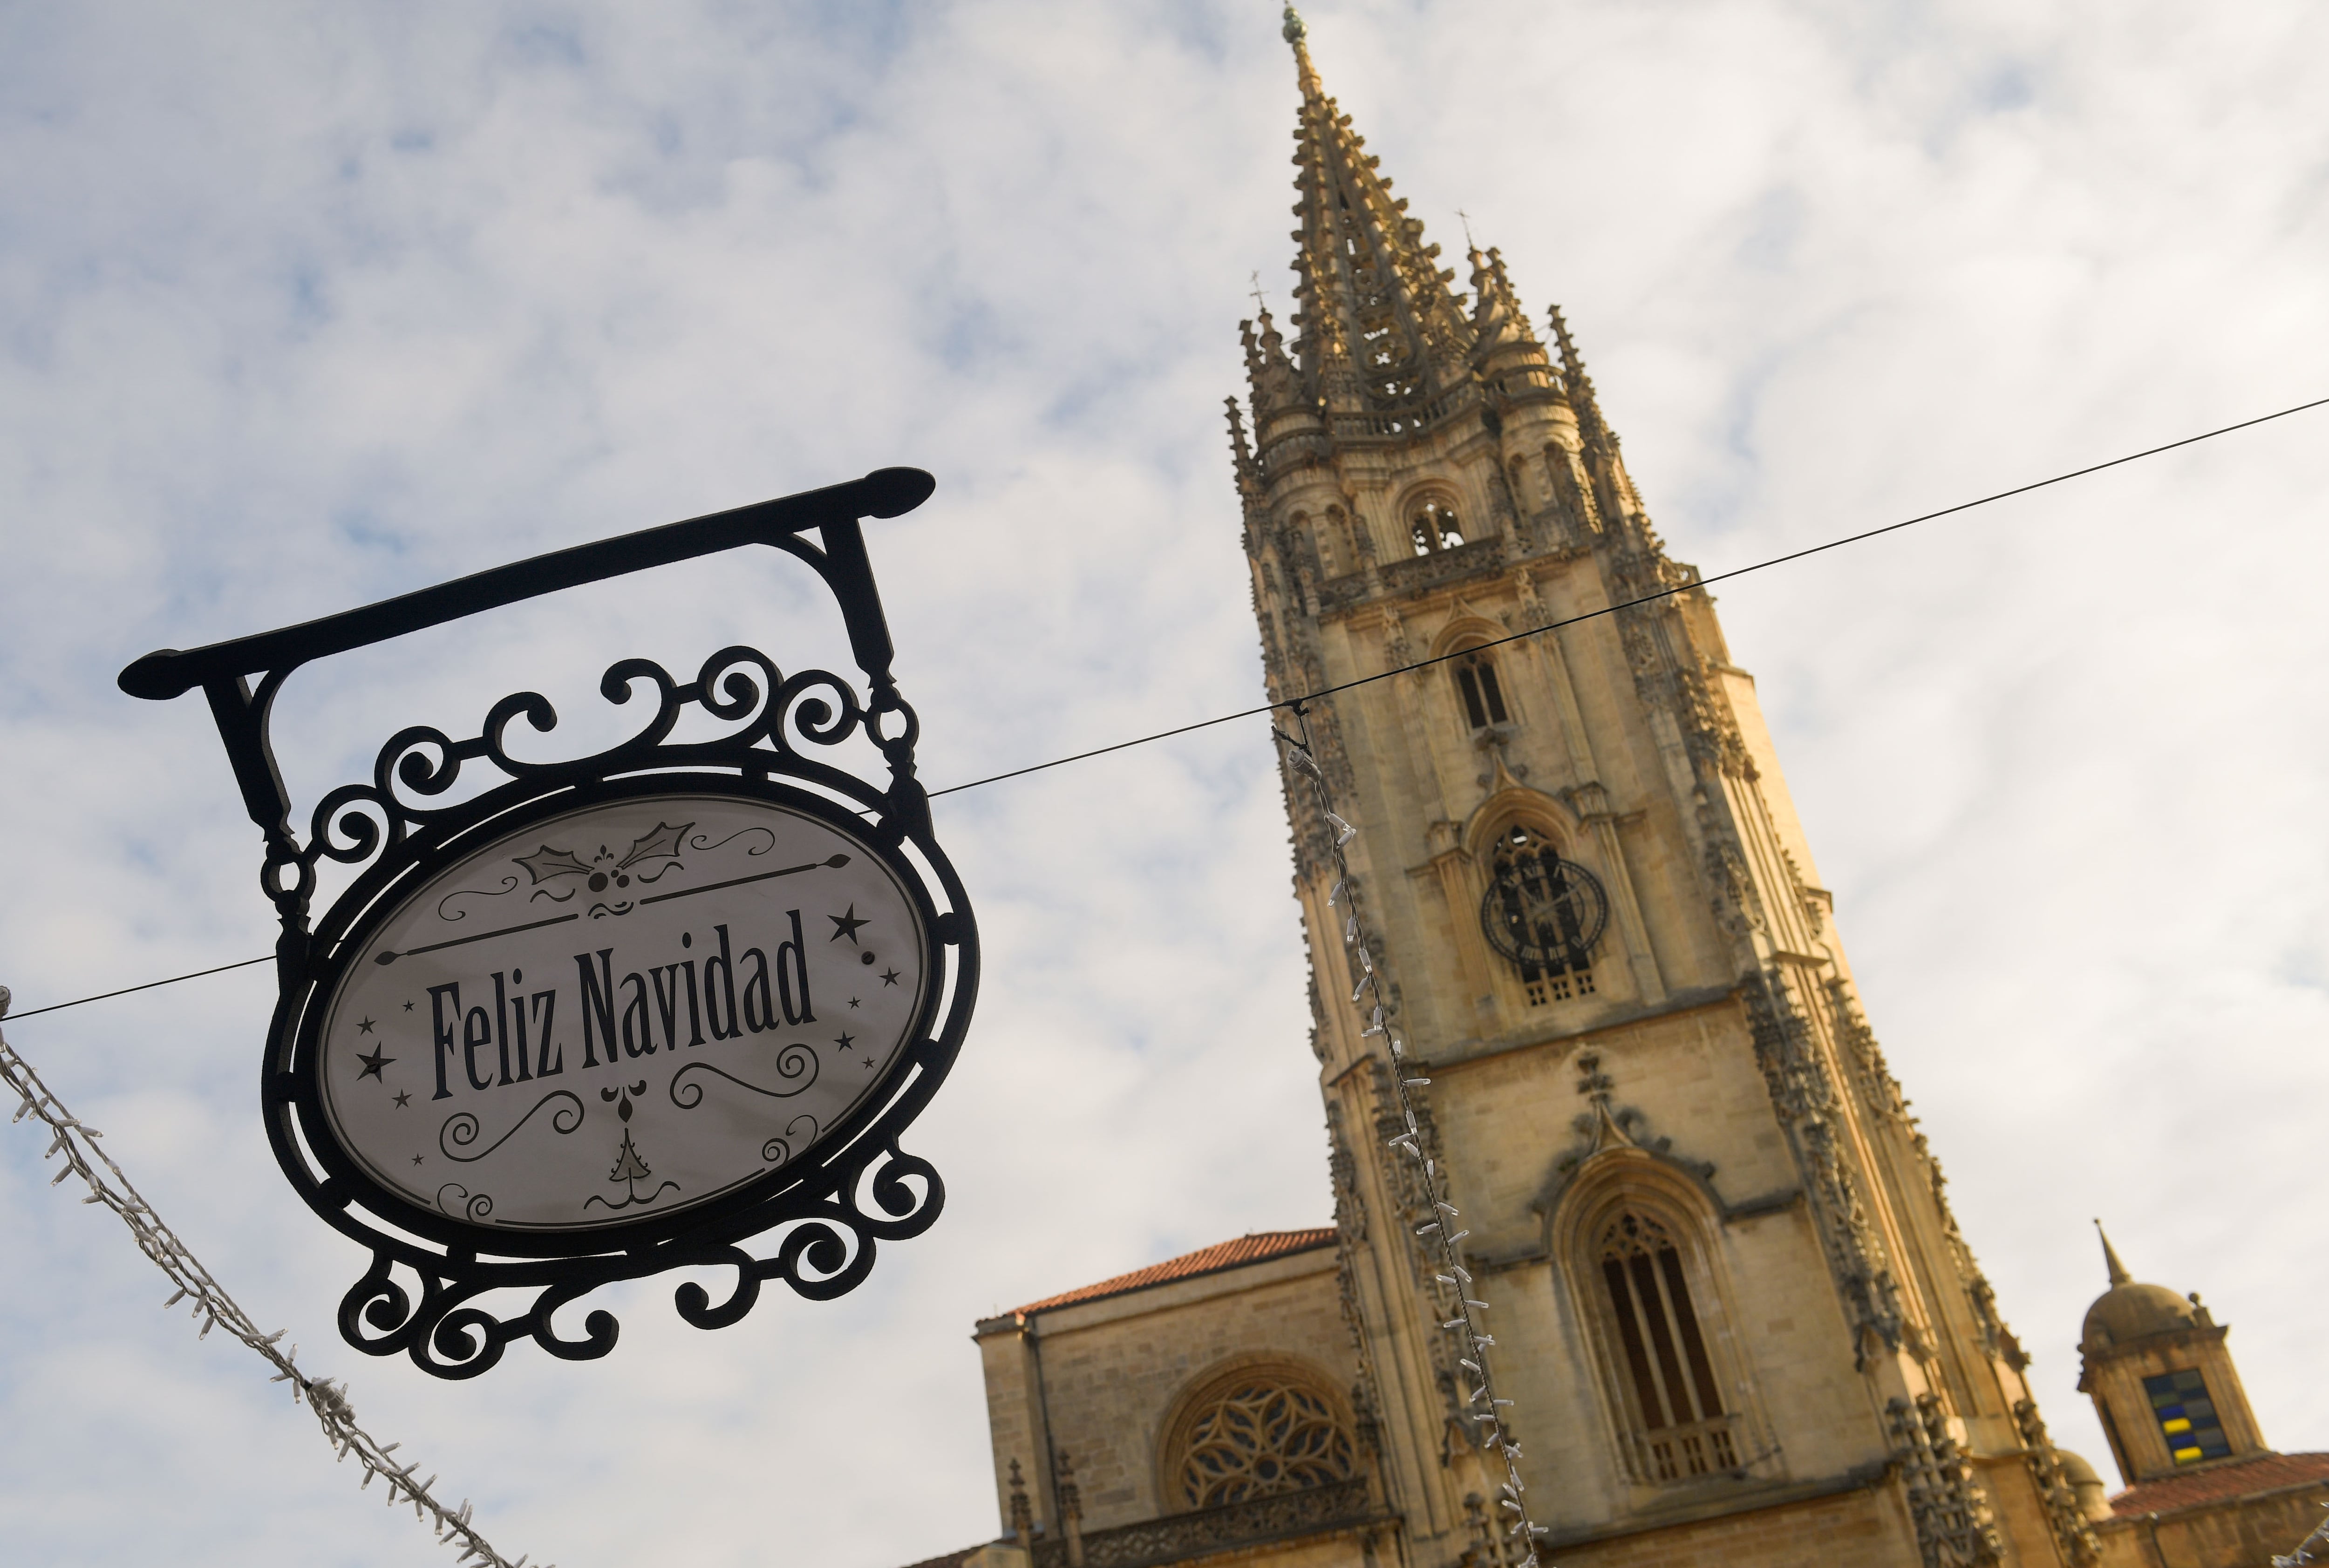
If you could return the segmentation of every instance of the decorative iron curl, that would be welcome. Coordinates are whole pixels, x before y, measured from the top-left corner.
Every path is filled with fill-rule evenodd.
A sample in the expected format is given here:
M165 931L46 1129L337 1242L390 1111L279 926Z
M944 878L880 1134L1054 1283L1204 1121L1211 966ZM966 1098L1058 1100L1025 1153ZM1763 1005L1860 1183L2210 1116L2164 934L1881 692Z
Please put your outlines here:
M758 1271L759 1262L740 1247L723 1248L715 1259L704 1260L736 1268L736 1285L726 1300L714 1307L707 1291L696 1282L683 1282L674 1292L674 1307L684 1319L693 1327L707 1330L728 1327L740 1320L757 1302L761 1277Z
M603 1308L587 1313L581 1338L562 1338L555 1329L554 1314L607 1284L677 1267L733 1268L736 1283L717 1303L702 1283L684 1282L674 1291L674 1308L689 1325L707 1330L732 1326L751 1311L766 1281L779 1280L806 1299L823 1300L846 1294L871 1275L880 1241L910 1239L930 1227L943 1206L944 1186L929 1163L887 1142L859 1148L826 1169L821 1181L787 1204L775 1255L759 1259L738 1243L678 1238L664 1244L580 1261L586 1272L546 1281L543 1264L487 1263L460 1253L421 1258L375 1249L372 1266L343 1296L337 1318L343 1337L356 1349L378 1357L403 1354L433 1376L458 1380L478 1376L499 1362L508 1343L525 1336L561 1360L591 1360L611 1354L620 1334L619 1321ZM530 1306L501 1316L480 1298L507 1289L535 1291ZM420 1281L418 1299L391 1272L400 1261Z
M785 680L777 665L764 654L746 645L738 644L724 648L708 657L700 668L695 687L701 707L712 718L731 722L755 715L766 697L779 690ZM759 672L759 680L744 673L739 665L750 665ZM752 730L757 739L759 726Z
M878 693L870 710L845 679L830 671L809 668L787 676L768 654L739 643L708 656L693 681L683 684L652 659L630 658L610 664L599 681L599 693L610 705L627 706L644 687L653 708L632 736L589 756L537 763L511 755L508 731L521 718L537 736L553 733L560 722L556 709L541 692L517 691L492 704L475 738L457 740L434 726L412 725L394 734L377 754L369 782L344 784L325 794L314 809L305 846L289 836L271 855L261 883L271 899L305 901L314 892L314 869L320 859L361 867L404 846L414 832L463 819L472 802L431 803L462 784L467 764L484 762L498 775L488 787L523 780L552 785L640 767L703 762L763 772L775 764L806 761L802 747L833 748L863 729L891 761L910 753L919 728L910 709L891 690ZM731 728L709 741L673 743L670 737L690 706ZM900 717L902 734L884 735L881 719ZM297 866L295 886L283 886L283 872Z
M800 1295L814 1300L833 1300L850 1291L870 1275L875 1255L874 1239L846 1216L821 1215L806 1220L785 1235L775 1260L776 1272Z
M588 1293L593 1285L556 1285L542 1292L529 1316L533 1323L532 1336L539 1346L561 1359L577 1361L601 1358L612 1351L619 1332L619 1325L612 1314L601 1309L591 1310L584 1319L584 1338L579 1340L561 1338L555 1332L552 1317L559 1309Z
M944 1203L944 1185L935 1168L926 1160L901 1152L893 1145L881 1151L883 1157L860 1174L860 1213L865 1197L870 1197L875 1212L866 1216L869 1231L886 1238L895 1239L917 1234L930 1222L925 1211L934 1211ZM919 1192L909 1183L913 1179L922 1183Z

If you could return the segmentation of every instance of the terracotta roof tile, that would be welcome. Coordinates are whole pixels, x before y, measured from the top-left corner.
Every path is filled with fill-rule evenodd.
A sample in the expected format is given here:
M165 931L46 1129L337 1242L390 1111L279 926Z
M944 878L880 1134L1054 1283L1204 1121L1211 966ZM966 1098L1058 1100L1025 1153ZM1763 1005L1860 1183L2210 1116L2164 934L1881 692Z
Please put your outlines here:
M1023 1314L1098 1300L1329 1245L1335 1242L1336 1231L1332 1226L1311 1229L1255 1233L1016 1308L1014 1312Z
M2109 1498L2115 1516L2136 1516L2315 1482L2329 1483L2329 1451L2295 1454L2260 1454L2139 1484Z

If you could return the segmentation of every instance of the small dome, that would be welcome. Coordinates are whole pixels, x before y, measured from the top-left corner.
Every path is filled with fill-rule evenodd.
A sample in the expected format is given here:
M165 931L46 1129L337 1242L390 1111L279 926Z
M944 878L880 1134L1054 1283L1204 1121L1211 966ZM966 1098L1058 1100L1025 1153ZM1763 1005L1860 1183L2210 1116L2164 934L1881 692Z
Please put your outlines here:
M2111 1517L2105 1483L2090 1464L2082 1457L2070 1451L2057 1449L2056 1453L2061 1464L2065 1480L2070 1484L2082 1514L2092 1523Z
M2105 1256L2110 1289L2089 1307L2082 1326L2081 1349L2089 1351L2136 1340L2149 1336L2190 1328L2206 1321L2196 1303L2161 1285L2135 1282L2096 1220Z
M2129 1282L2117 1284L2091 1305L2085 1318L2081 1336L2082 1346L2099 1347L2125 1344L2145 1337L2193 1327L2199 1322L2197 1307L2165 1286Z

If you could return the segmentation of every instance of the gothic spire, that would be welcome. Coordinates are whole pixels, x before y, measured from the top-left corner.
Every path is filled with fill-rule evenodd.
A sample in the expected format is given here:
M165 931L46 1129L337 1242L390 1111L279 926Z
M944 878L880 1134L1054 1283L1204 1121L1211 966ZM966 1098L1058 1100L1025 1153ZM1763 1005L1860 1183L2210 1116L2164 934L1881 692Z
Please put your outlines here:
M1438 246L1424 242L1422 222L1406 216L1407 201L1391 194L1391 183L1324 88L1308 55L1305 25L1289 5L1283 33L1294 51L1303 100L1296 137L1297 244L1297 358L1306 393L1339 408L1397 408L1422 401L1465 376L1474 333L1447 286L1454 275L1438 267Z
M2113 1288L2131 1282L2132 1277L2120 1260L2098 1218L2094 1222L2100 1238L2106 1260L2109 1283Z
M1582 437L1591 444L1608 434L1599 412L1594 389L1559 305L1550 306L1549 318L1561 354L1563 382Z
M1476 301L1472 322L1477 355L1485 361L1495 357L1497 350L1507 345L1539 349L1538 359L1542 357L1499 251L1492 246L1484 255L1476 244L1469 248L1472 287Z

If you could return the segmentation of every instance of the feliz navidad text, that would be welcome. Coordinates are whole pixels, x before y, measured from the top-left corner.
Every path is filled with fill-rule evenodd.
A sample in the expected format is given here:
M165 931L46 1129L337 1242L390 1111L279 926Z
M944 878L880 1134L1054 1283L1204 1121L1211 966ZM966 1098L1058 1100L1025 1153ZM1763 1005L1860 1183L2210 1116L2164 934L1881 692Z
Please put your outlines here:
M774 960L759 945L734 952L728 925L712 927L717 952L692 958L616 975L611 947L573 955L579 1007L563 1010L569 1020L580 1014L585 1069L606 1065L815 1021L800 912L787 911L791 936L778 943ZM469 981L470 1006L464 1007L463 983L457 981L429 987L436 1088L432 1099L451 1098L457 1077L480 1092L563 1073L565 1043L559 1038L560 988L525 991L523 969L514 968ZM493 1003L482 1005L489 983Z

